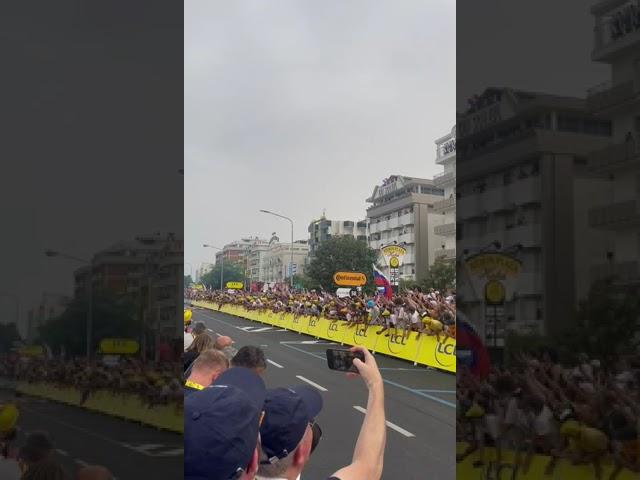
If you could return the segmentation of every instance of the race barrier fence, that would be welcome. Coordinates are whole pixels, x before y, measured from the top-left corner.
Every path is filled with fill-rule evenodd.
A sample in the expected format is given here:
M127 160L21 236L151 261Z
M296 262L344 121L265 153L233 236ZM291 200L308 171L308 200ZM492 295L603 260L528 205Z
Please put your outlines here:
M101 413L158 428L183 434L183 412L180 404L158 405L151 407L135 394L117 394L104 390L98 390L91 393L83 404L82 401L82 394L78 389L57 386L52 384L17 382L16 390L22 394L39 397Z
M474 452L457 464L456 473L457 478L462 478L470 480L536 480L540 479L549 480L596 480L593 464L581 464L575 465L566 459L559 459L551 474L547 475L545 470L550 460L550 456L534 455L526 472L522 468L515 470L515 452L507 450L502 451L500 465L496 465L496 448L486 447L484 453L483 463L476 466L473 465L482 458L479 451ZM638 474L626 469L622 469L615 480L627 480L638 479ZM603 462L602 469L602 479L608 479L614 468L610 462ZM466 449L468 444L461 442L457 442L457 453L461 453Z
M411 332L403 341L401 329L395 334L388 336L375 334L381 328L377 326L369 327L365 335L365 327L361 325L349 328L343 321L330 320L323 317L316 317L302 316L296 317L289 313L281 313L250 311L241 306L233 305L223 305L220 311L212 302L198 301L192 301L192 305L229 314L265 324L270 325L338 343L352 346L357 345L363 346L371 351L398 358L445 371L456 373L455 339L442 337L440 342L434 336L423 334L416 340L417 333Z

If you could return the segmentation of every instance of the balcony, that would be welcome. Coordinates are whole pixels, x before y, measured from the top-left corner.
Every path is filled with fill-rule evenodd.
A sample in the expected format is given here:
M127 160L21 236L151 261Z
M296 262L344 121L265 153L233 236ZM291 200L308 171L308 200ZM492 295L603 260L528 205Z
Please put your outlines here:
M408 213L399 217L399 225L403 226L408 225L413 225L415 221L415 217L414 213Z
M398 236L398 242L401 243L412 244L415 242L415 238L413 233L406 233Z
M434 227L434 233L437 235L444 236L448 236L455 235L456 229L456 224L454 223L446 223L448 224L438 225Z
M591 57L593 61L610 63L616 56L620 56L623 51L634 49L640 41L640 28L633 17L637 14L633 11L631 3L623 0L601 0L592 6L591 13L596 16L597 25L594 29L594 43Z
M451 248L449 249L445 249L437 250L435 253L435 257L438 258L442 258L446 260L455 260L456 258L456 250L455 248Z
M603 149L591 153L588 158L587 170L593 174L604 174L620 168L640 167L640 149L638 143L634 142L611 145Z
M539 177L530 177L518 180L510 184L507 189L507 196L509 203L517 205L525 205L534 203L538 203L541 201L540 188L540 182Z
M400 221L400 217L396 216L392 216L387 222L387 229L393 229L398 227L401 226Z
M541 228L539 224L530 224L528 225L522 225L516 226L505 231L504 240L504 244L506 247L520 244L524 247L539 247L541 242Z
M470 219L483 216L485 212L483 197L479 194L471 194L473 195L468 195L461 198L457 201L456 210L456 214L459 219Z
M433 206L434 211L439 212L445 212L455 208L456 204L456 200L455 197L451 197L434 203Z
M614 85L610 82L604 82L590 89L587 93L587 104L588 110L595 114L600 114L606 116L610 115L620 108L630 107L635 103L640 100L640 93L638 87L633 80Z
M433 181L434 186L441 187L444 185L451 183L455 183L456 176L456 172L442 172L434 176Z
M627 201L620 202L609 205L594 207L589 210L589 225L594 228L598 228L608 230L618 230L640 226L640 214L638 211L636 199Z
M592 282L613 278L614 283L625 284L637 283L640 282L640 267L638 261L624 261L626 262L611 263L596 265L592 267L590 273Z
M506 198L507 190L504 188L499 187L486 190L482 195L483 199L484 210L488 212L497 212L504 211L507 207L507 203Z

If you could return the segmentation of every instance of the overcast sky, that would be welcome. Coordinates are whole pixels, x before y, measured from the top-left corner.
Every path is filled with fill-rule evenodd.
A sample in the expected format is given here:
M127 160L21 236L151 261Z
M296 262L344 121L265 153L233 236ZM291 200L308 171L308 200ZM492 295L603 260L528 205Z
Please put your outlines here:
M455 121L455 3L451 0L405 0L401 2L341 1L233 1L192 0L185 3L185 238L185 272L212 258L214 251L201 248L204 242L219 246L245 236L269 237L275 231L283 241L290 237L289 222L257 212L261 207L292 217L295 223L295 239L308 238L307 225L325 209L328 219L364 219L367 199L376 184L392 173L429 178L442 169L435 165L435 139L449 132Z

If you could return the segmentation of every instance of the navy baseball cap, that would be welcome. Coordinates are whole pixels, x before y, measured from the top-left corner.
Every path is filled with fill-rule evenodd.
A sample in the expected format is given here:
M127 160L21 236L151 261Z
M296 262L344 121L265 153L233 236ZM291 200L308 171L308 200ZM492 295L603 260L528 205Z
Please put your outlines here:
M266 389L264 381L254 372L241 366L225 370L210 387L193 393L184 399L184 480L228 480L234 478L247 467L257 445L260 422L262 418Z
M322 409L323 401L321 395L315 388L303 385L285 388L268 389L264 405L265 415L260 429L261 447L265 457L261 458L261 463L274 463L292 453L301 441L308 425L312 422Z

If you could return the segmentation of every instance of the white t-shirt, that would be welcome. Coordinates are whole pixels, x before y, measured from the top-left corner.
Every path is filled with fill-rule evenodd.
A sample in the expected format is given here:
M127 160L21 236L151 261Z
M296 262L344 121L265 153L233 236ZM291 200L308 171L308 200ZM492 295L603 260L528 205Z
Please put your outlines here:
M185 332L184 333L184 350L186 351L188 347L192 344L194 339L191 333Z
M542 411L536 416L534 420L533 425L536 435L541 436L546 436L552 433L554 423L554 419L552 411L544 404Z
M415 312L411 315L411 323L413 324L417 324L421 321L420 316L417 311L413 311Z

